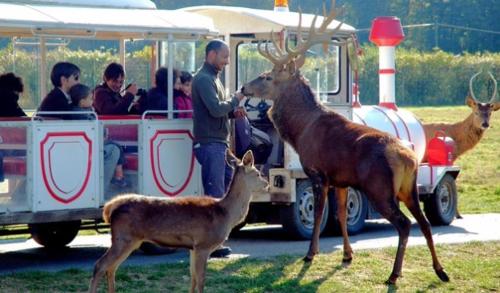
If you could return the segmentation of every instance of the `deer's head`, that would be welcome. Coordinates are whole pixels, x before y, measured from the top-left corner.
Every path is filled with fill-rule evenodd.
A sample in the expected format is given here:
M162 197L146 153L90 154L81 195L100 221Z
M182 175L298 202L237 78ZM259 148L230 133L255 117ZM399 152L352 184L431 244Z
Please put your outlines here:
M489 123L492 112L500 109L500 102L495 101L497 90L497 83L493 75L489 71L488 73L494 84L494 88L492 96L489 102L485 103L480 102L477 100L473 91L473 80L482 72L479 72L472 76L469 82L470 94L466 99L466 103L472 110L474 115L473 120L474 125L478 128L485 129L489 128L490 124Z
M234 180L239 182L243 182L246 184L237 184L237 186L242 187L246 186L251 193L261 193L267 191L268 186L268 182L262 177L260 172L257 169L254 164L254 157L252 151L250 150L246 152L241 160L238 159L228 150L226 154L229 159L235 170L234 175Z
M264 50L262 47L262 42L259 40L258 49L260 54L273 63L273 69L263 73L255 79L242 86L242 93L247 96L254 96L272 100L277 99L280 95L287 87L287 83L300 75L298 70L304 63L306 51L315 44L331 42L333 36L340 28L343 22L339 22L338 26L331 31L327 31L328 25L333 21L337 14L334 9L336 0L332 0L331 9L327 17L325 6L323 21L318 29L316 29L316 22L317 16L314 17L307 36L307 41L302 38L302 14L299 10L299 21L297 33L297 46L293 49L288 46L288 40L284 40L285 48L281 47L274 38L274 33L271 31L271 39L274 50L269 49L269 42L265 43ZM340 41L336 44L342 44Z

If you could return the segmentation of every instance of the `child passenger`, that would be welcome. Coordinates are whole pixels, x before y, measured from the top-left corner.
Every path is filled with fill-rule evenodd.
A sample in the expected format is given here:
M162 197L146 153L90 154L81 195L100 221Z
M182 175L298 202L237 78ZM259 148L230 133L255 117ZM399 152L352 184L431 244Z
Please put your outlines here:
M88 86L81 84L77 84L72 87L69 92L71 98L73 111L94 111L92 106L93 100L93 94L91 90ZM114 145L120 149L120 156L116 166L113 178L111 179L111 183L119 187L123 188L128 186L128 182L124 179L123 165L126 161L122 147L118 143L105 139L104 145ZM74 119L94 119L93 114L82 114L80 115L74 115Z
M176 95L174 98L174 109L179 110L192 110L191 86L192 81L193 77L190 73L186 71L182 71L180 75L180 86L178 91L176 91ZM182 112L177 114L177 118L192 118L192 112Z

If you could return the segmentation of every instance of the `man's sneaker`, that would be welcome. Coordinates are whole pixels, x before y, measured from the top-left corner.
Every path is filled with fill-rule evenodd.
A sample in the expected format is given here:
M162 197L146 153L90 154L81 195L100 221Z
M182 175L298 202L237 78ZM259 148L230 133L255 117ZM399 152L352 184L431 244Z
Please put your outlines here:
M221 246L210 254L210 257L217 258L221 258L229 256L232 252L231 248L226 246Z
M119 178L121 179L116 178L112 178L111 182L112 184L118 186L116 187L124 188L128 186L128 182L124 179L126 178Z

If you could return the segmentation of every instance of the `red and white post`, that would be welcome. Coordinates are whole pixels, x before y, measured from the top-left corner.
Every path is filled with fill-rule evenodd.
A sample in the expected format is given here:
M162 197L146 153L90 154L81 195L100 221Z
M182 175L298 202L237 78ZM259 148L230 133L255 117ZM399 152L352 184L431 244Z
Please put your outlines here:
M392 17L379 17L373 20L371 29L369 39L379 47L379 106L389 108L397 111L395 95L395 47L405 38L399 18L390 16Z

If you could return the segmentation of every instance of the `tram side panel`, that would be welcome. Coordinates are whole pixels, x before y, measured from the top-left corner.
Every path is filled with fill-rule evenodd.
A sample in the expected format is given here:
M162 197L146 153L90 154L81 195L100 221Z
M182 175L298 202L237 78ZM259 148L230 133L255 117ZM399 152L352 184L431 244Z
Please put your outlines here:
M101 160L99 155L102 141L99 137L99 130L96 121L34 121L32 127L33 140L31 145L33 158L31 168L33 174L32 183L28 189L28 194L32 194L32 212L75 209L99 208L99 198L100 188L99 171Z
M186 195L199 195L203 194L201 182L201 169L195 158L192 148L193 143L192 124L192 119L175 119L171 120L157 119L151 120L142 120L142 128L141 141L139 150L140 160L140 172L139 189L143 194L156 196L171 197Z

